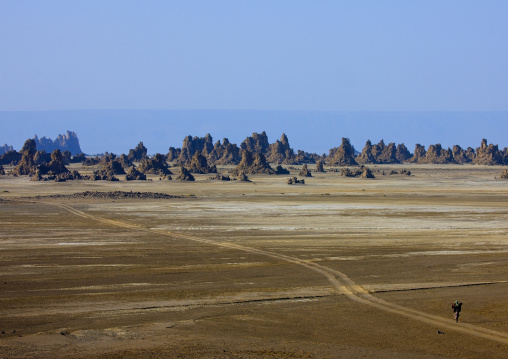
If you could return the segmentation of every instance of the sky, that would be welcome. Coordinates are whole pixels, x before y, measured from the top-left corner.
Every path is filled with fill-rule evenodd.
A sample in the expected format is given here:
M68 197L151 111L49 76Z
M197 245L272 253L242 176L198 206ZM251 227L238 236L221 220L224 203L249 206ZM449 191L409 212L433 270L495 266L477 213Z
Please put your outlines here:
M454 116L464 112L475 113L479 123L489 121L489 115L477 116L483 113L504 113L504 122L497 123L506 134L508 127L508 47L505 43L508 32L508 2L503 0L474 1L466 0L391 0L327 1L279 0L233 1L213 0L164 1L30 0L14 1L0 0L0 111L25 113L88 110L190 110L241 111L257 113L258 129L265 122L280 129L283 121L266 114L276 111L295 113L316 113L357 113L367 123L381 121L379 127L400 126L385 115L399 111L409 121L424 121L417 113L451 112ZM20 121L18 127L7 126L10 117L0 116L0 141L15 145L15 135L24 131L54 137L72 127L72 122L65 122L57 129L22 128L29 122ZM135 128L137 122L124 117L103 116L103 127ZM342 116L322 116L320 128L352 128ZM186 118L189 135L208 121L222 121L202 111L202 117ZM167 120L155 125L167 132L182 124L163 116ZM237 121L234 125L244 137L250 134L252 125ZM303 121L300 127L283 130L299 136L308 131L309 123ZM467 143L466 137L450 138L457 143ZM443 135L438 126L435 130L436 139ZM412 128L423 127L422 123L412 122ZM221 127L220 123L207 124L213 129ZM271 138L279 138L280 133L272 133ZM335 133L338 142L343 134ZM117 149L123 139L117 138ZM424 137L421 142L434 140Z

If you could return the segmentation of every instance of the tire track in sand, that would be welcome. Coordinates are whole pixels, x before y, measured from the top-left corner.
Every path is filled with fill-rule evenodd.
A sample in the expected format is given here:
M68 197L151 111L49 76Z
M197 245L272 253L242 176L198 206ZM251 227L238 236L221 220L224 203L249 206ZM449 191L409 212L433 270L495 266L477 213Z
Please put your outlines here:
M52 203L47 204L55 205L76 215L81 217L98 221L123 228L154 232L164 235L190 240L195 242L258 254L265 256L282 260L305 267L325 277L338 293L346 296L353 301L379 309L387 312L401 315L428 324L437 326L441 329L445 328L454 331L472 335L499 342L504 344L508 344L508 333L501 332L481 327L466 323L457 323L453 320L422 312L385 301L374 296L343 273L316 263L311 262L294 257L264 250L249 247L233 243L221 242L171 231L155 229L137 224L114 220L92 215L76 209L69 205L60 203L56 204Z

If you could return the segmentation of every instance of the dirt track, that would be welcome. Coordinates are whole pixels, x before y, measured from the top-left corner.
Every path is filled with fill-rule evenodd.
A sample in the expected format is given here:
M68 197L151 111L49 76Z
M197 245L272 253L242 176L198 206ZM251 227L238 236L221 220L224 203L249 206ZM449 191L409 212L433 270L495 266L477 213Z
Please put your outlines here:
M212 184L182 185L170 193L184 196L189 189L207 192L207 197L149 202L100 202L31 200L32 203L3 200L2 250L8 257L1 268L6 290L2 297L5 334L0 339L0 352L9 357L75 356L75 349L89 357L379 357L449 358L503 357L508 339L506 301L506 266L507 260L505 184L488 180L484 172L456 182L453 173L437 181L431 177L440 173L429 170L410 182L389 178L370 182L346 181L326 175L291 194L280 193L288 188L272 182L275 177L261 177L251 186ZM451 319L450 300L465 298L465 312L459 325ZM37 273L38 281L30 281L30 273ZM65 267L80 269L66 274ZM326 318L342 318L330 323Z

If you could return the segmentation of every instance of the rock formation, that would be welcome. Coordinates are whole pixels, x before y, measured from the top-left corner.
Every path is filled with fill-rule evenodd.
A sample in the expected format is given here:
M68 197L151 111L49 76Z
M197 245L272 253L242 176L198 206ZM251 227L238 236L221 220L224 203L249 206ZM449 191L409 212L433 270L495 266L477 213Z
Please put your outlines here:
M176 180L183 181L194 181L195 179L193 175L184 167L182 167L184 166L180 167L180 173Z
M127 173L125 177L126 182L127 181L138 180L146 180L146 175L143 173L139 171L133 166L132 166Z
M233 175L236 176L243 172L245 174L274 174L275 172L266 161L266 159L264 155L260 153L257 153L253 155L251 151L247 150L242 150L242 160L238 165L232 172Z
M370 140L367 140L365 145L361 153L356 159L357 162L361 164L372 164L376 163L377 159L376 158L373 154L373 148L372 144Z
M347 177L352 177L371 178L375 178L375 177L372 172L368 167L362 166L358 169L354 170L352 170L348 168L343 168L341 171L341 175Z
M209 173L216 173L217 171L216 166L214 165L210 167L208 164L206 157L200 152L202 151L196 151L192 158L190 163L188 167L188 170L192 173L204 174Z
M11 151L15 151L14 150L13 146L12 146L5 144L2 146L0 146L0 155L4 155L3 154Z
M396 158L400 163L404 163L408 161L409 161L412 156L412 155L403 143L398 145L397 146L396 154Z
M228 181L230 181L231 180L229 176L223 175L219 173L218 172L215 176L211 177L209 177L209 180Z
M297 177L290 177L292 178L288 178L287 183L287 184L291 185L298 184L305 184L305 180L304 179L300 180L297 179Z
M177 160L181 153L181 149L179 148L169 147L169 148L168 152L166 156L166 160L168 163Z
M18 152L13 150L14 151L9 151L0 156L0 164L7 165L13 165L13 166L17 165L21 161L22 155L22 154Z
M275 174L280 175L286 175L290 174L290 171L287 169L286 169L280 165L279 165L276 167Z
M248 137L242 142L240 146L242 150L246 150L253 153L258 153L265 154L269 151L269 147L268 138L264 130L261 134L253 133L252 136Z
M139 144L133 149L129 150L129 153L127 157L129 161L133 162L137 161L141 161L142 159L147 158L147 149L144 145L143 142L139 142Z
M419 145L421 144L416 144L413 156L410 158L408 162L413 163L423 163L420 161L424 161L426 154L425 146Z
M312 175L308 168L307 169L307 164L304 164L301 171L300 171L299 175L305 177L312 177Z
M501 173L500 178L503 179L508 179L508 170L505 170Z
M500 165L504 164L504 158L503 153L499 150L498 145L494 145L492 144L488 145L486 139L482 139L481 146L476 149L476 157L473 162L474 164L483 165Z
M320 172L323 173L325 172L324 167L324 161L320 160L316 163L316 172Z
M148 174L148 173L152 174L156 174L162 176L166 176L172 174L167 165L165 160L166 156L158 153L151 158L146 157L141 160L139 164L138 169L141 173Z
M62 153L58 148L51 153L51 161L47 164L41 164L38 168L41 175L45 175L54 176L69 172L69 170L65 167Z
M329 165L347 166L358 165L354 157L354 149L350 143L349 138L342 138L342 143L339 148L335 148L330 150L330 154L327 161Z
M184 139L181 151L179 156L176 162L181 165L185 165L189 164L192 158L197 151L200 151L206 157L213 149L213 140L211 135L207 134L204 138L194 137L188 136Z
M387 146L382 139L377 145L372 145L370 140L368 140L362 152L356 159L357 162L363 164L391 164L400 162L397 157L397 149L394 143L389 143Z
M440 143L434 145L430 145L426 153L425 159L420 163L439 164L454 163L452 151L449 149L443 149Z
M288 164L296 164L296 157L292 148L290 148L289 142L287 136L283 133L280 140L278 140L274 143L269 146L268 156L267 159L269 162L281 164L281 163Z
M218 141L215 143L212 150L208 155L207 159L210 164L219 165L237 165L241 161L240 148L235 144L230 143L228 139L224 138L222 142Z
M82 152L76 132L68 131L65 135L60 134L54 141L49 138L43 137L39 139L36 134L33 139L36 144L36 149L41 151L43 150L51 154L54 150L58 149L63 152L64 151L69 151L73 156Z
M123 166L119 159L117 158L115 154L112 154L106 153L99 164L101 165L101 167L100 171L102 171L106 173L111 173L115 175L121 175L125 174L125 171Z
M21 159L18 165L12 170L12 174L17 175L34 175L36 171L37 166L34 160L34 157L36 153L36 142L32 139L28 139L24 144L21 150Z
M325 155L321 156L320 156L315 153L308 153L301 150L298 150L293 163L294 164L312 163L316 163L317 161L322 160L327 157Z
M0 175L5 175L5 171L3 166L4 165L0 164Z
M474 159L474 151L473 149L469 147L467 151L463 149L458 145L454 145L452 151L453 161L459 164L471 163ZM473 152L473 157L471 157L471 149Z
M242 182L251 182L248 177L245 173L242 172L240 173L236 176L234 177L236 178L233 179L238 180Z

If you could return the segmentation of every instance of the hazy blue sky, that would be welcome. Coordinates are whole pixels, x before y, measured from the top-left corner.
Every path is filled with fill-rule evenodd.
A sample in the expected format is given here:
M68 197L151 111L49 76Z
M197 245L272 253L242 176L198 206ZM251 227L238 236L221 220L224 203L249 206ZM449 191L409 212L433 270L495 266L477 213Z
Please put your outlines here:
M429 0L315 1L284 0L222 1L78 0L18 1L0 0L0 110L123 109L241 109L274 110L395 111L479 111L508 110L508 1Z
M405 142L412 151L414 143L477 146L483 136L506 147L504 136L508 131L508 1L398 0L321 1L277 0L228 1L78 0L18 1L0 0L0 112L0 144L7 143L19 148L25 139L34 135L54 137L68 129L78 132L84 150L90 153L106 151L125 152L140 140L147 142L150 152L165 152L168 146L180 146L183 135L203 136L210 131L216 140L226 136L238 143L254 131L267 130L271 143L286 131L294 148L322 152L339 144L342 136L350 137L356 147L363 147L366 139ZM160 112L70 111L69 110L219 110L223 111Z

